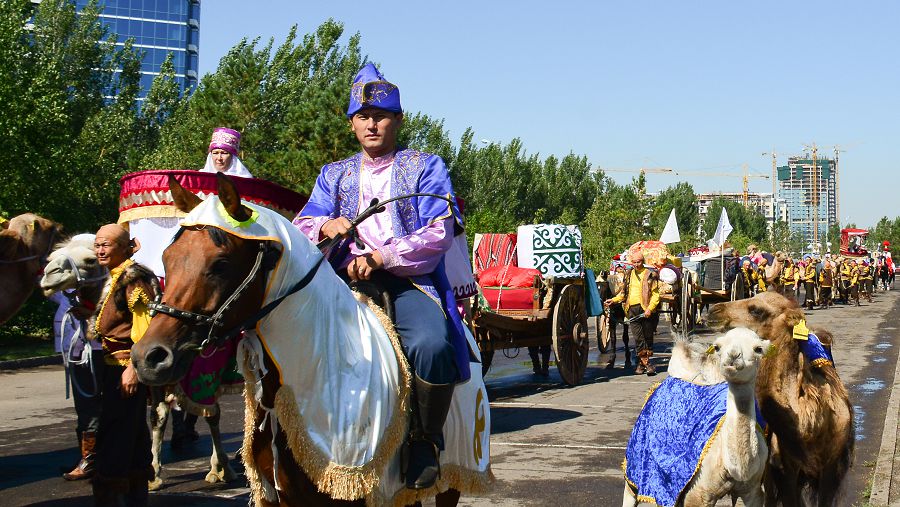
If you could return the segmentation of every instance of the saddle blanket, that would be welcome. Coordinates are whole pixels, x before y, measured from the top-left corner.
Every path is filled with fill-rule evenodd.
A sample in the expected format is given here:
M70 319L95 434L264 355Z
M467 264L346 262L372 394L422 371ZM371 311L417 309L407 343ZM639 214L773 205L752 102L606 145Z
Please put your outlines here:
M715 439L726 411L728 384L698 385L673 377L669 377L652 390L634 426L627 448L623 469L626 481L630 484L640 501L663 506L673 506L700 466L708 448ZM757 409L757 422L762 419Z

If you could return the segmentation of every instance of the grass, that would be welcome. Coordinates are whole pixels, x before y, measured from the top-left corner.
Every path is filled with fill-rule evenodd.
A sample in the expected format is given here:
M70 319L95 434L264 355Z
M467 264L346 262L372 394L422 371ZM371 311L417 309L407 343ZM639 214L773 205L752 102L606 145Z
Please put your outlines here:
M876 465L876 461L867 460L863 462L863 466L872 470L867 479L865 488L860 493L859 500L854 503L854 507L873 507L870 502L872 490L872 484L874 476L874 468Z

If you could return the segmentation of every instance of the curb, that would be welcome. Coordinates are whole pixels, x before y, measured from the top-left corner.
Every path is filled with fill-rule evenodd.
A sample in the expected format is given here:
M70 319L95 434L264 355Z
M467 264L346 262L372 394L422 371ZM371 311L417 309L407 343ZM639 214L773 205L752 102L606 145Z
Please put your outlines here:
M873 476L870 503L871 507L885 507L900 503L890 504L891 496L900 501L900 485L896 485L898 490L891 491L891 482L894 472L900 474L900 457L896 453L900 450L897 446L898 436L900 432L900 357L898 357L890 396L884 422L882 439Z
M59 353L49 356L27 358L4 361L0 361L0 371L5 370L13 370L37 367L51 365L62 365L62 357Z

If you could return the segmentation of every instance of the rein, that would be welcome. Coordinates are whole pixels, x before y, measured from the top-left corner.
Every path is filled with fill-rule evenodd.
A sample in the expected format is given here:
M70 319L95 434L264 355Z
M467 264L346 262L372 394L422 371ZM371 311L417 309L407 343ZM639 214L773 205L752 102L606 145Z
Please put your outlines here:
M322 240L316 245L322 254L308 272L284 294L264 306L247 319L230 329L221 333L215 332L223 326L222 318L224 314L250 284L260 273L263 259L269 248L266 242L260 242L255 262L248 275L212 316L175 308L161 302L162 294L158 295L155 301L148 304L151 318L158 313L162 313L197 326L209 326L209 331L207 336L197 349L202 352L210 345L219 347L229 340L237 337L243 332L256 326L258 322L275 310L285 299L303 289L311 282L331 250L343 240L341 236ZM374 215L385 211L388 203L413 197L432 197L446 201L452 205L454 201L448 196L429 193L411 193L380 201L376 198L371 201L369 206L352 220L348 234L352 235L360 247L360 240L354 236L357 226L365 220Z
M54 245L57 234L57 228L54 226L46 251L42 254L36 254L29 256L11 260L0 260L0 265L16 264L30 261L40 259L42 265L46 265L48 257Z

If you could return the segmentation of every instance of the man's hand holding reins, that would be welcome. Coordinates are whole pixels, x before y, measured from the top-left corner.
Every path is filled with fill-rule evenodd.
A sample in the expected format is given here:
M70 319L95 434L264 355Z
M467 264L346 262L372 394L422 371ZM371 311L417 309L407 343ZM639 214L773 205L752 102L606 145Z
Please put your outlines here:
M321 234L328 238L346 237L352 228L350 221L344 217L338 217L324 223L321 228Z
M354 258L347 267L348 276L354 281L361 280L369 280L374 271L383 267L384 261L380 251L376 251Z

